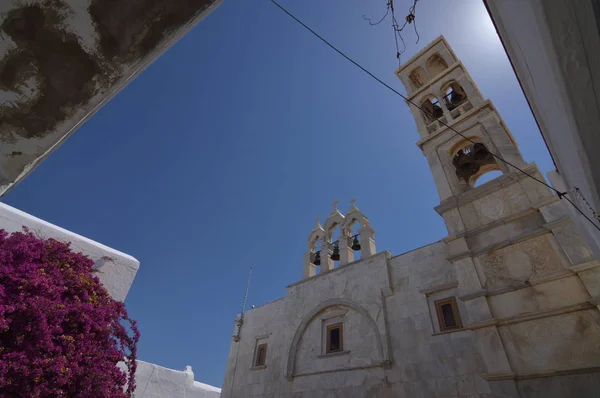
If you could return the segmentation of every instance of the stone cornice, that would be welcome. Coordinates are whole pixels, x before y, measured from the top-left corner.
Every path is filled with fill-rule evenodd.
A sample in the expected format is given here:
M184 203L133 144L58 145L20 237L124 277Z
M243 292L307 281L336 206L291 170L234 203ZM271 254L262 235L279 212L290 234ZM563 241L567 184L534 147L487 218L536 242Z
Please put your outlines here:
M450 197L444 200L437 206L434 209L437 213L441 215L447 211L472 202L498 190L509 186L525 178L529 178L525 174L518 171L515 171L511 173L503 175L476 188L474 188L464 192L457 196ZM532 162L522 169L524 171L529 173L537 171L537 167L536 164Z
M424 146L429 142L439 137L445 133L451 128L464 122L474 116L480 114L482 109L488 108L492 111L496 111L494 107L490 100L485 100L483 103L477 106L473 106L473 108L461 115L456 119L452 119L444 124L437 130L416 142L416 145L426 154L430 152L429 150L424 150ZM450 138L457 134L455 132L451 132L452 136ZM481 124L478 120L475 125Z
M596 308L596 306L588 302L578 304L554 309L538 311L533 313L528 313L500 319L491 319L486 321L469 324L465 326L465 329L475 330L478 329L493 326L504 326L529 321L544 318L580 311L592 309Z
M485 380L490 381L513 380L524 380L528 379L541 378L570 375L574 374L595 373L600 373L600 367L582 367L584 368L563 369L551 371L545 371L525 373L521 374L511 373L488 373L479 375Z
M421 293L426 295L430 295L437 292L454 288L458 286L458 281L455 281L441 285L426 287L418 291Z
M540 236L547 234L551 234L552 233L542 226L539 227L516 236L513 238L506 239L497 243L475 250L467 250L461 253L448 257L448 261L452 262L452 263L468 257L472 258L484 253L501 249L502 248L521 242Z
M293 283L285 287L287 289L304 283L315 280L326 275L330 275L332 273L344 270L350 267L366 261L371 260L379 256L386 256L387 258L391 258L392 254L388 251L382 251L371 256L364 258L359 259L354 261L347 264L341 265L337 267L330 270L324 271L320 273Z

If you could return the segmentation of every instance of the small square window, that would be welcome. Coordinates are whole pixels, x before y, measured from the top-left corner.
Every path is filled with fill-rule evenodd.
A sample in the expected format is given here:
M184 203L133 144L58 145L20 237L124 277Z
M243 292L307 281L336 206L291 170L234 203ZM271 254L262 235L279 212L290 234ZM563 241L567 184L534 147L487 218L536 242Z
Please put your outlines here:
M254 367L263 366L265 366L266 360L267 348L267 344L259 344L257 348L254 363Z
M443 299L435 301L435 305L441 332L462 328L462 325L455 298L451 297L449 298Z
M339 352L343 351L343 327L342 323L337 323L339 324L335 324L327 326L327 340L326 353L332 353Z

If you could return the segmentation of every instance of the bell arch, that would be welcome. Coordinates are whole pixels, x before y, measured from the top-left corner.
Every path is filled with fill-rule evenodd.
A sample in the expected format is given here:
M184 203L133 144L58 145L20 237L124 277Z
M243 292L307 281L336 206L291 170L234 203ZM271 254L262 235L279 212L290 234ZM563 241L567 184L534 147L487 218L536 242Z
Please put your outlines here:
M377 350L383 363L390 361L389 354L389 347L386 347L386 351L384 354L384 345L377 324L367 311L359 304L348 299L339 298L335 299L329 299L318 305L308 312L296 330L288 354L286 373L287 379L293 379L295 370L296 355L300 341L308 326L317 316L328 308L337 306L350 308L362 316L374 333Z
M366 216L357 208L353 206L353 208L348 212L342 225L342 229L347 233L347 236L351 236L353 231L354 224L358 223L361 227L370 225L370 223Z
M421 107L424 111L422 113L424 117L426 124L429 124L433 122L437 119L443 116L443 110L440 105L439 101L434 95L429 95L423 99L421 103Z
M317 248L317 244L320 240L321 244L324 241L325 235L324 231L320 230L322 231L316 231L313 233L311 233L311 235L308 240L308 247L311 251L315 251Z
M469 181L469 186L476 187L480 185L479 181L481 177L495 171L500 173L499 174L495 173L497 178L498 177L503 174L504 174L503 170L499 167L497 163L494 162L493 164L489 164L482 166L478 172L471 177ZM494 179L494 176L490 177Z
M461 85L457 81L452 80L444 85L442 88L442 94L444 103L447 109L451 111L459 106L468 99L467 95L465 91Z
M325 239L325 231L321 225L320 224L319 219L317 219L317 223L309 235L308 240L308 246L309 252L314 252L319 241L323 244L323 243Z
M414 90L415 90L421 87L427 82L427 78L425 74L425 72L422 67L418 66L412 70L409 76L409 80Z
M342 228L341 228L346 218L336 208L332 212L327 218L324 225L325 237L329 244L333 238L333 233L339 226L341 236L343 233Z
M477 180L483 175L489 172L497 170L504 172L486 146L477 136L467 141L462 141L454 147L451 153L452 157L452 165L454 166L456 175L460 183L470 187L474 187Z
M428 74L431 78L435 77L441 73L448 68L447 62L437 53L431 56L427 61L426 66Z

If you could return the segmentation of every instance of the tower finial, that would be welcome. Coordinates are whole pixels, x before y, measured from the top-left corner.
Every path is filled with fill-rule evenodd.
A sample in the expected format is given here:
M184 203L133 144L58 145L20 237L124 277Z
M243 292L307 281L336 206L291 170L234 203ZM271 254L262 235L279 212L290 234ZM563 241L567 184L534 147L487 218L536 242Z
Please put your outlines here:
M316 223L315 227L318 228L316 227L320 227L320 223L321 217L319 216L317 217L316 218Z
M334 210L337 210L337 205L339 204L339 200L335 199L332 203L332 204L334 208Z

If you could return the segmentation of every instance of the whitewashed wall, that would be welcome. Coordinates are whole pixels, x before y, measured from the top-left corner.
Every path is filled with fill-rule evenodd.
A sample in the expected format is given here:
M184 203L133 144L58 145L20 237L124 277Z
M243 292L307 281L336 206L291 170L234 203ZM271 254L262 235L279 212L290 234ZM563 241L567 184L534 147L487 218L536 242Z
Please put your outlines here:
M592 0L566 1L522 0L518 1L485 0L486 4L549 149L556 164L564 184L556 183L559 178L554 178L553 184L571 191L575 187L579 188L591 206L599 212L600 206L600 158L597 154L600 150L600 135L597 130L600 123L600 100L597 94L600 90L600 6ZM596 258L600 258L600 232L575 210L567 206L579 230L595 253ZM587 205L577 197L572 195L572 199L589 217L593 216Z
M444 297L456 295L456 278L452 266L446 259L446 248L444 242L438 242L392 258L388 252L379 253L371 257L301 281L288 287L284 298L251 310L245 315L240 342L232 342L223 387L223 397L290 397L297 398L342 397L452 397L489 398L491 393L488 383L479 376L484 370L471 330L463 330L452 333L437 333L427 297L420 289L433 287ZM321 324L331 317L344 317L344 352L336 355L322 355ZM265 367L252 367L257 340L268 344Z
M124 301L132 284L140 264L138 260L131 256L52 224L0 202L0 227L8 232L22 231L24 226L39 236L45 238L52 238L57 240L71 243L71 247L74 251L83 253L94 261L98 271L97 275L112 297L120 301Z
M0 79L3 83L0 92L0 197L21 180L89 118L158 57L219 5L222 0L166 1L158 3L150 0L129 1L126 8L120 2L97 0L70 0L56 1L34 0L2 0L0 4ZM27 35L21 26L35 26L36 36Z
M141 361L138 361L138 365L136 375L136 382L137 386L135 394L135 398L218 398L222 389L195 381L192 369L188 366L184 371L180 371L166 368L153 364Z
M5 204L0 203L0 228L10 233L23 230L23 225L40 237L49 238L71 243L71 247L74 251L83 253L95 262L99 278L112 297L120 301L124 301L132 284L140 265L139 261L133 257L42 220ZM136 398L214 398L219 396L221 389L195 381L191 369L182 372L165 368L138 360Z

